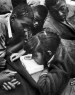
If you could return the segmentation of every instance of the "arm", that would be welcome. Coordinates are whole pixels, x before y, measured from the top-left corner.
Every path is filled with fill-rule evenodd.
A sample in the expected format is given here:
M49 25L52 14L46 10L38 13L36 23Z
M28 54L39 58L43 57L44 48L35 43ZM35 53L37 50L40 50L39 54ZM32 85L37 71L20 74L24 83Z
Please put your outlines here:
M60 88L63 88L68 81L70 77L72 68L71 69L71 65L70 62L68 63L67 61L71 61L69 59L67 60L67 58L68 58L66 52L65 54L63 49L63 52L62 52L62 48L61 50L61 54L62 53L63 53L62 59L61 57L62 61L63 62L59 61L55 61L57 60L52 61L51 66L50 64L49 72L41 75L38 81L38 84L40 89L43 94L44 95L54 95L62 89Z
M52 70L49 71L48 73L45 73L40 76L38 83L39 87L41 90L43 94L43 95L49 95L49 94L52 95L52 94L55 95L55 93L57 93L58 92L58 90L60 91L61 86L63 87L63 84L65 84L68 80L67 80L68 76L69 76L66 71L64 71L63 67L61 67L61 64L59 66L55 66L55 65L51 66ZM62 68L62 69L61 68Z
M20 83L15 77L15 76L17 72L7 69L8 70L5 70L1 72L0 73L0 84L3 89L8 90L15 89L16 87L16 85L20 85Z

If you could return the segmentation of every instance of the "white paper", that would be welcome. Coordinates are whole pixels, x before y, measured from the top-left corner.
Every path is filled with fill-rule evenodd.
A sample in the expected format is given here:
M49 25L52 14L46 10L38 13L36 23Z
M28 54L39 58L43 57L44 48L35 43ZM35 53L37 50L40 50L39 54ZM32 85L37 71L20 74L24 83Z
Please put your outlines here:
M21 55L20 60L22 63L22 64L29 73L29 74L33 74L43 70L44 68L44 66L42 65L37 64L34 60L35 59L30 58L32 59L28 58L27 60L26 56L22 56Z

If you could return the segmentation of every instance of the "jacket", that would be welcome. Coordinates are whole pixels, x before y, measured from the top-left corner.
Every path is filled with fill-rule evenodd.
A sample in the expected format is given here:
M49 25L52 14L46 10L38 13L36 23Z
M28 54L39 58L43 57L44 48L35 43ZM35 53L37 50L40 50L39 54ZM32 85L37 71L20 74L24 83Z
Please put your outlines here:
M60 42L59 48L58 48L54 58L53 61L51 61L48 73L44 75L40 76L38 83L39 86L43 94L44 95L60 95L60 94L66 86L70 78L75 77L75 40L72 41L72 40L61 39L61 44Z

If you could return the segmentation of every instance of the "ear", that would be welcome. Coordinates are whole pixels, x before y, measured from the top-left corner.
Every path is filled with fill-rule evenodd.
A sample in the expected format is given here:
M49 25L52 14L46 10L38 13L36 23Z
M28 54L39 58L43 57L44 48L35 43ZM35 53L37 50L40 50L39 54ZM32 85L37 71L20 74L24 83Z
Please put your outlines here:
M48 55L52 55L52 51L48 50L47 52L50 54Z

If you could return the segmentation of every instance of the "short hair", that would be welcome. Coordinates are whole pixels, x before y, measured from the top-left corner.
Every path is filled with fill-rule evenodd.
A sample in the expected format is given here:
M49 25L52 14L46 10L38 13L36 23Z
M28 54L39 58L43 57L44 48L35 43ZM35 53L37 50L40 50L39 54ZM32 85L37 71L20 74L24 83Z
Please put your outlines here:
M14 8L18 5L22 3L25 3L26 5L27 1L28 0L11 0L12 2L13 8Z
M48 12L47 8L43 5L36 5L38 6L33 6L33 11L37 11L39 15L40 15L42 19L45 19L48 13Z
M49 28L45 28L42 32L40 32L35 36L38 36L39 42L40 40L40 45L45 52L49 50L53 52L51 53L55 53L56 50L59 45L60 40L59 36L55 33L54 34L54 30ZM38 45L37 49L40 50L38 49L39 45Z
M66 2L66 0L45 0L45 4L48 9L49 9L53 6L55 6L58 1L62 1Z
M59 1L57 0L45 0L45 4L48 9L52 6L54 6L56 3L57 2Z
M33 20L34 19L34 15L32 9L29 5L25 4L20 4L14 8L11 16L10 19L13 20L16 18L20 19L24 17L27 17Z

